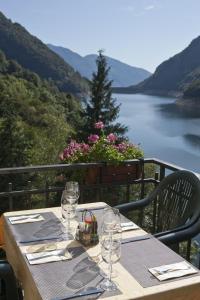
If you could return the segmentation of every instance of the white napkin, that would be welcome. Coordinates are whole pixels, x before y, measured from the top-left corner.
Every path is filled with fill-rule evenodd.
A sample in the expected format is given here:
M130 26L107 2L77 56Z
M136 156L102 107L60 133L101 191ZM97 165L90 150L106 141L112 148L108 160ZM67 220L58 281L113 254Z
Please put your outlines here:
M28 260L31 265L40 264L51 262L67 260L72 259L72 255L68 250L64 249L60 249L58 250L50 251L46 251L34 253L26 254L26 256Z
M121 223L121 227L122 231L127 231L132 230L139 229L139 226L132 222L123 222L125 223Z
M44 220L44 218L39 214L28 214L30 215L25 215L17 216L9 217L9 219L10 223L14 225L15 224L28 223L32 222L36 222Z
M151 268L149 270L155 277L161 281L166 280L172 278L181 277L186 275L198 273L198 270L191 265L185 261L182 261L182 262L166 265L161 266L157 267Z

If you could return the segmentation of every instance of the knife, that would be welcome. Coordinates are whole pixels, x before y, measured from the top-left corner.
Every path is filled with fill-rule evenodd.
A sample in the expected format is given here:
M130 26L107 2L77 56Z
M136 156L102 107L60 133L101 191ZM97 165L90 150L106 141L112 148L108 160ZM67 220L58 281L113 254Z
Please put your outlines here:
M22 219L22 221L28 219L35 219L40 217L42 215L38 214L34 214L36 215L30 215L16 216L9 217L9 221L11 217L11 221L13 222L17 221L21 221Z
M125 244L133 242L147 240L151 238L153 236L149 235L144 235L142 236L136 237L131 239L131 238L124 240L122 240L121 244Z
M94 208L96 207L88 208L79 208L78 207L77 212L82 212L86 210L90 211L93 210L104 210L102 209L109 207L107 206L100 206L102 207L98 207Z
M57 239L58 240L62 238L60 237L53 236L51 237L46 237L33 239L27 240L23 240L17 242L19 243L28 243L40 241L53 240Z
M94 288L94 289L82 291L75 294L69 295L63 298L54 298L50 300L65 300L78 298L91 295L100 294L104 292L104 290L100 288Z

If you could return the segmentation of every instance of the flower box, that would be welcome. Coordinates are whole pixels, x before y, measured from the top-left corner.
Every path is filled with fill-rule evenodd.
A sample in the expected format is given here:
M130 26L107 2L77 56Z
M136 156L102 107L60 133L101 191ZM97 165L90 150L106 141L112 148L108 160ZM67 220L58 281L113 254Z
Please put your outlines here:
M138 179L141 177L141 169L140 164L137 164L133 165L119 165L113 166L115 165L110 165L103 167L101 167L89 168L86 173L85 180L85 184L99 184L97 183L108 184L117 183L122 184L126 184L131 181Z

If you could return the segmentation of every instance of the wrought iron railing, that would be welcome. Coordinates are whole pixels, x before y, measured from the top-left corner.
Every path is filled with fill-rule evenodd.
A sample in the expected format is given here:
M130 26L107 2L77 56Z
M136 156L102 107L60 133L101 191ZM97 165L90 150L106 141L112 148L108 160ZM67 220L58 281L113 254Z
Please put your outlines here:
M80 172L89 168L104 168L107 163L82 163L78 164L66 164L48 165L8 168L0 168L0 208L2 212L6 209L10 211L21 208L18 204L21 198L25 203L23 203L23 209L27 209L32 208L32 198L36 196L36 200L34 203L34 208L37 208L38 196L44 196L40 200L40 206L45 207L52 206L52 202L50 202L50 196L57 194L58 198L64 188L65 180L58 185L55 185L55 177L63 173L71 174L75 171ZM131 189L132 185L137 187L138 198L144 198L145 194L150 191L145 187L150 184L154 188L165 176L174 171L184 169L176 165L171 164L161 160L153 158L144 158L146 159L124 161L123 165L136 165L140 167L140 176L136 180L127 175L127 181L122 183L113 181L112 183L102 183L100 175L98 182L94 184L84 184L84 182L80 183L81 195L80 202L90 202L101 201L108 202L103 191L107 188L111 190L117 187L123 187L125 196L121 203L131 201L133 194ZM152 226L151 230L153 233L156 216L156 206L154 203L151 209ZM140 210L138 221L140 226L143 226L144 215L144 211ZM23 187L13 185L20 176L23 176ZM91 199L87 199L88 195L86 192L86 196L84 199L84 192L90 191L94 191ZM40 174L39 180L35 183L34 179ZM151 166L150 170L147 166ZM113 180L114 178L115 174L113 174ZM39 181L39 187L37 185Z
M90 168L99 167L105 167L106 163L82 163L78 164L64 164L52 165L30 166L26 167L6 168L0 168L0 180L2 183L1 179L7 177L0 189L0 199L1 203L7 199L8 203L9 203L8 208L9 210L13 210L16 205L14 205L15 199L20 197L26 195L27 199L32 195L41 194L45 195L43 203L44 207L49 205L49 195L52 193L56 193L63 190L65 184L57 186L52 183L50 184L48 177L53 173L65 172L77 170L82 170ZM144 158L146 159L124 161L124 164L134 165L135 163L141 167L141 175L139 179L133 180L130 178L127 179L126 188L126 202L130 201L130 185L136 184L140 186L140 197L143 198L144 196L145 186L147 183L158 184L160 180L165 177L165 174L169 172L182 169L181 167L153 158ZM101 196L101 189L106 187L107 185L101 183L101 179L99 178L98 184L85 186L83 183L81 186L81 190L94 188L96 191L96 196L95 200L103 200ZM13 182L16 178L22 174L28 178L23 188L17 189L19 188L14 187ZM34 187L34 183L30 177L34 178L34 174L43 174L43 179L39 181L43 181L43 185L39 187L35 186ZM146 177L145 168L148 164L152 164L154 167L154 174L150 174L151 176ZM81 198L81 202L85 202L85 199ZM120 186L120 181L116 184ZM108 186L115 185L115 183L111 184Z

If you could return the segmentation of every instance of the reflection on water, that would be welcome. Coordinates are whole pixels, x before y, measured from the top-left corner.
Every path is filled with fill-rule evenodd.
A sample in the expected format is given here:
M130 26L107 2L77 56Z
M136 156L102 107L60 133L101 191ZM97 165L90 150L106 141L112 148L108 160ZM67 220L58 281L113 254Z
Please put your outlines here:
M145 153L145 157L155 157L180 166L200 173L200 113L199 109L193 108L186 108L180 105L175 105L175 99L171 98L145 95L138 94L132 95L116 94L115 97L121 105L119 121L129 127L128 136L133 143L140 143Z
M185 134L184 137L185 141L192 145L194 147L196 147L200 152L200 137L199 135L189 134Z
M200 118L200 110L192 106L192 107L180 105L174 103L170 103L168 104L159 104L155 106L163 115L163 117L170 118L180 118L187 119L196 118Z

